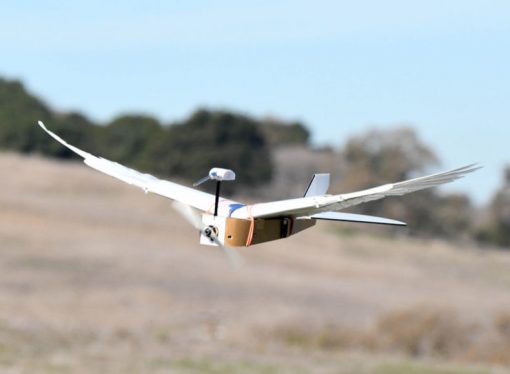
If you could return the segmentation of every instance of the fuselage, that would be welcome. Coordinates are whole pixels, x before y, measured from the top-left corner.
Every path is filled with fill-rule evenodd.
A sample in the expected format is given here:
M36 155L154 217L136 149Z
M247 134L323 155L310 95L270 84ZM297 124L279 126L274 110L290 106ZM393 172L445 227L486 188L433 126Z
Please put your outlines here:
M220 242L229 247L247 247L256 244L286 238L315 225L316 220L310 219L297 219L290 217L259 219L243 219L215 216L208 214L203 214L203 221L204 224L214 230ZM201 240L201 244L212 244L209 238L202 235Z
M212 205L210 210L202 215L202 221L204 225L209 227L214 230L220 242L229 247L238 247L249 246L288 237L315 225L316 221L312 219L298 219L294 217L258 218L236 218L232 217L236 210L243 210L250 211L250 205L246 205L226 199L221 199L218 208L218 215L214 217L214 206ZM201 239L202 244L213 244L209 238L202 234Z

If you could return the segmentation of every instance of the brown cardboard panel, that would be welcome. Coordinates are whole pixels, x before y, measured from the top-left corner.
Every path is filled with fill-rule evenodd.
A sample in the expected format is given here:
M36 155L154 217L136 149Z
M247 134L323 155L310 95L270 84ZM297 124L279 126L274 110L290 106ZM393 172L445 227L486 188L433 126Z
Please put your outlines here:
M283 217L285 218L263 219L255 219L254 221L241 219L227 218L225 233L225 244L229 246L246 246L284 238L290 236L315 225L316 220L299 220ZM253 235L250 243L250 229L253 224Z

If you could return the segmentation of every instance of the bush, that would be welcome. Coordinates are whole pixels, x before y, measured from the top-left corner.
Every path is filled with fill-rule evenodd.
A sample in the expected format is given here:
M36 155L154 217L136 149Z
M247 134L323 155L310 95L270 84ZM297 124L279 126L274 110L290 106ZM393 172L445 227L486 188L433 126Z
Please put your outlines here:
M395 351L416 357L429 356L452 357L463 351L469 343L474 331L474 326L463 323L457 319L453 312L444 310L437 310L426 307L415 307L404 310L390 313L382 317L378 322L372 335L376 337L376 345L385 350Z

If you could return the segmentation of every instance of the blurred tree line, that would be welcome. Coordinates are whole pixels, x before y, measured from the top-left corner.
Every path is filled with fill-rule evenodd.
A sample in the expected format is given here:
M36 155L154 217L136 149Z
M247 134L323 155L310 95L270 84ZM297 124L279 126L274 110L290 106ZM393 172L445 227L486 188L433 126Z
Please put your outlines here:
M212 165L234 169L238 176L238 185L256 186L271 180L273 168L270 148L284 144L307 144L309 136L308 130L301 124L281 122L271 119L255 119L245 115L221 111L199 110L183 121L167 125L162 124L154 117L143 115L122 115L105 124L94 123L86 117L77 113L60 113L53 111L41 101L28 93L20 81L10 81L0 78L0 149L17 151L25 153L38 152L52 157L65 158L76 157L73 153L55 142L49 141L46 135L35 124L40 119L66 140L94 154L161 176L172 176L190 180L197 179L207 174Z
M431 172L433 168L438 166L439 161L433 150L419 139L414 129L407 127L399 127L387 130L371 130L364 134L349 139L343 148L342 153L344 164L343 178L338 182L338 187L345 191L369 188L373 186L414 178ZM370 204L366 204L353 208L358 212L364 214L399 217L402 221L414 223L407 228L412 235L432 235L452 238L460 236L471 231L472 219L474 214L472 204L468 196L461 194L454 194L438 193L438 189L428 189L409 195L405 195L398 198L390 198L378 200Z
M439 160L433 150L421 140L411 127L406 126L382 130L376 129L349 138L339 150L330 148L314 149L309 144L310 133L304 125L298 122L287 122L272 118L257 119L249 116L226 111L198 110L185 120L170 124L163 124L155 118L147 115L122 115L105 124L97 124L80 113L58 113L26 91L21 82L0 79L0 149L29 153L38 153L64 159L76 157L68 150L52 140L34 124L40 119L71 143L90 152L149 173L164 177L170 176L192 181L206 175L211 166L231 168L237 172L237 183L229 185L231 189L237 186L248 195L267 199L296 197L303 193L314 172L332 172L331 193L348 192L412 178L430 171L438 166ZM432 189L397 198L389 198L354 207L353 211L365 214L378 215L412 222L407 233L417 236L431 236L458 239L476 240L510 248L510 166L506 171L503 185L495 194L490 204L482 211L475 209L468 195L447 193Z

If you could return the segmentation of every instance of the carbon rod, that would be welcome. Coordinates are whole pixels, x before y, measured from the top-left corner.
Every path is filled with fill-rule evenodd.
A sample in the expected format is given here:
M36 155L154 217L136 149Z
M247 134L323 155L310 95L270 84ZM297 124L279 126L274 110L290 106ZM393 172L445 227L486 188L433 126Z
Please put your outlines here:
M219 197L220 191L220 187L221 181L218 180L216 184L215 202L214 216L216 217L218 214Z

